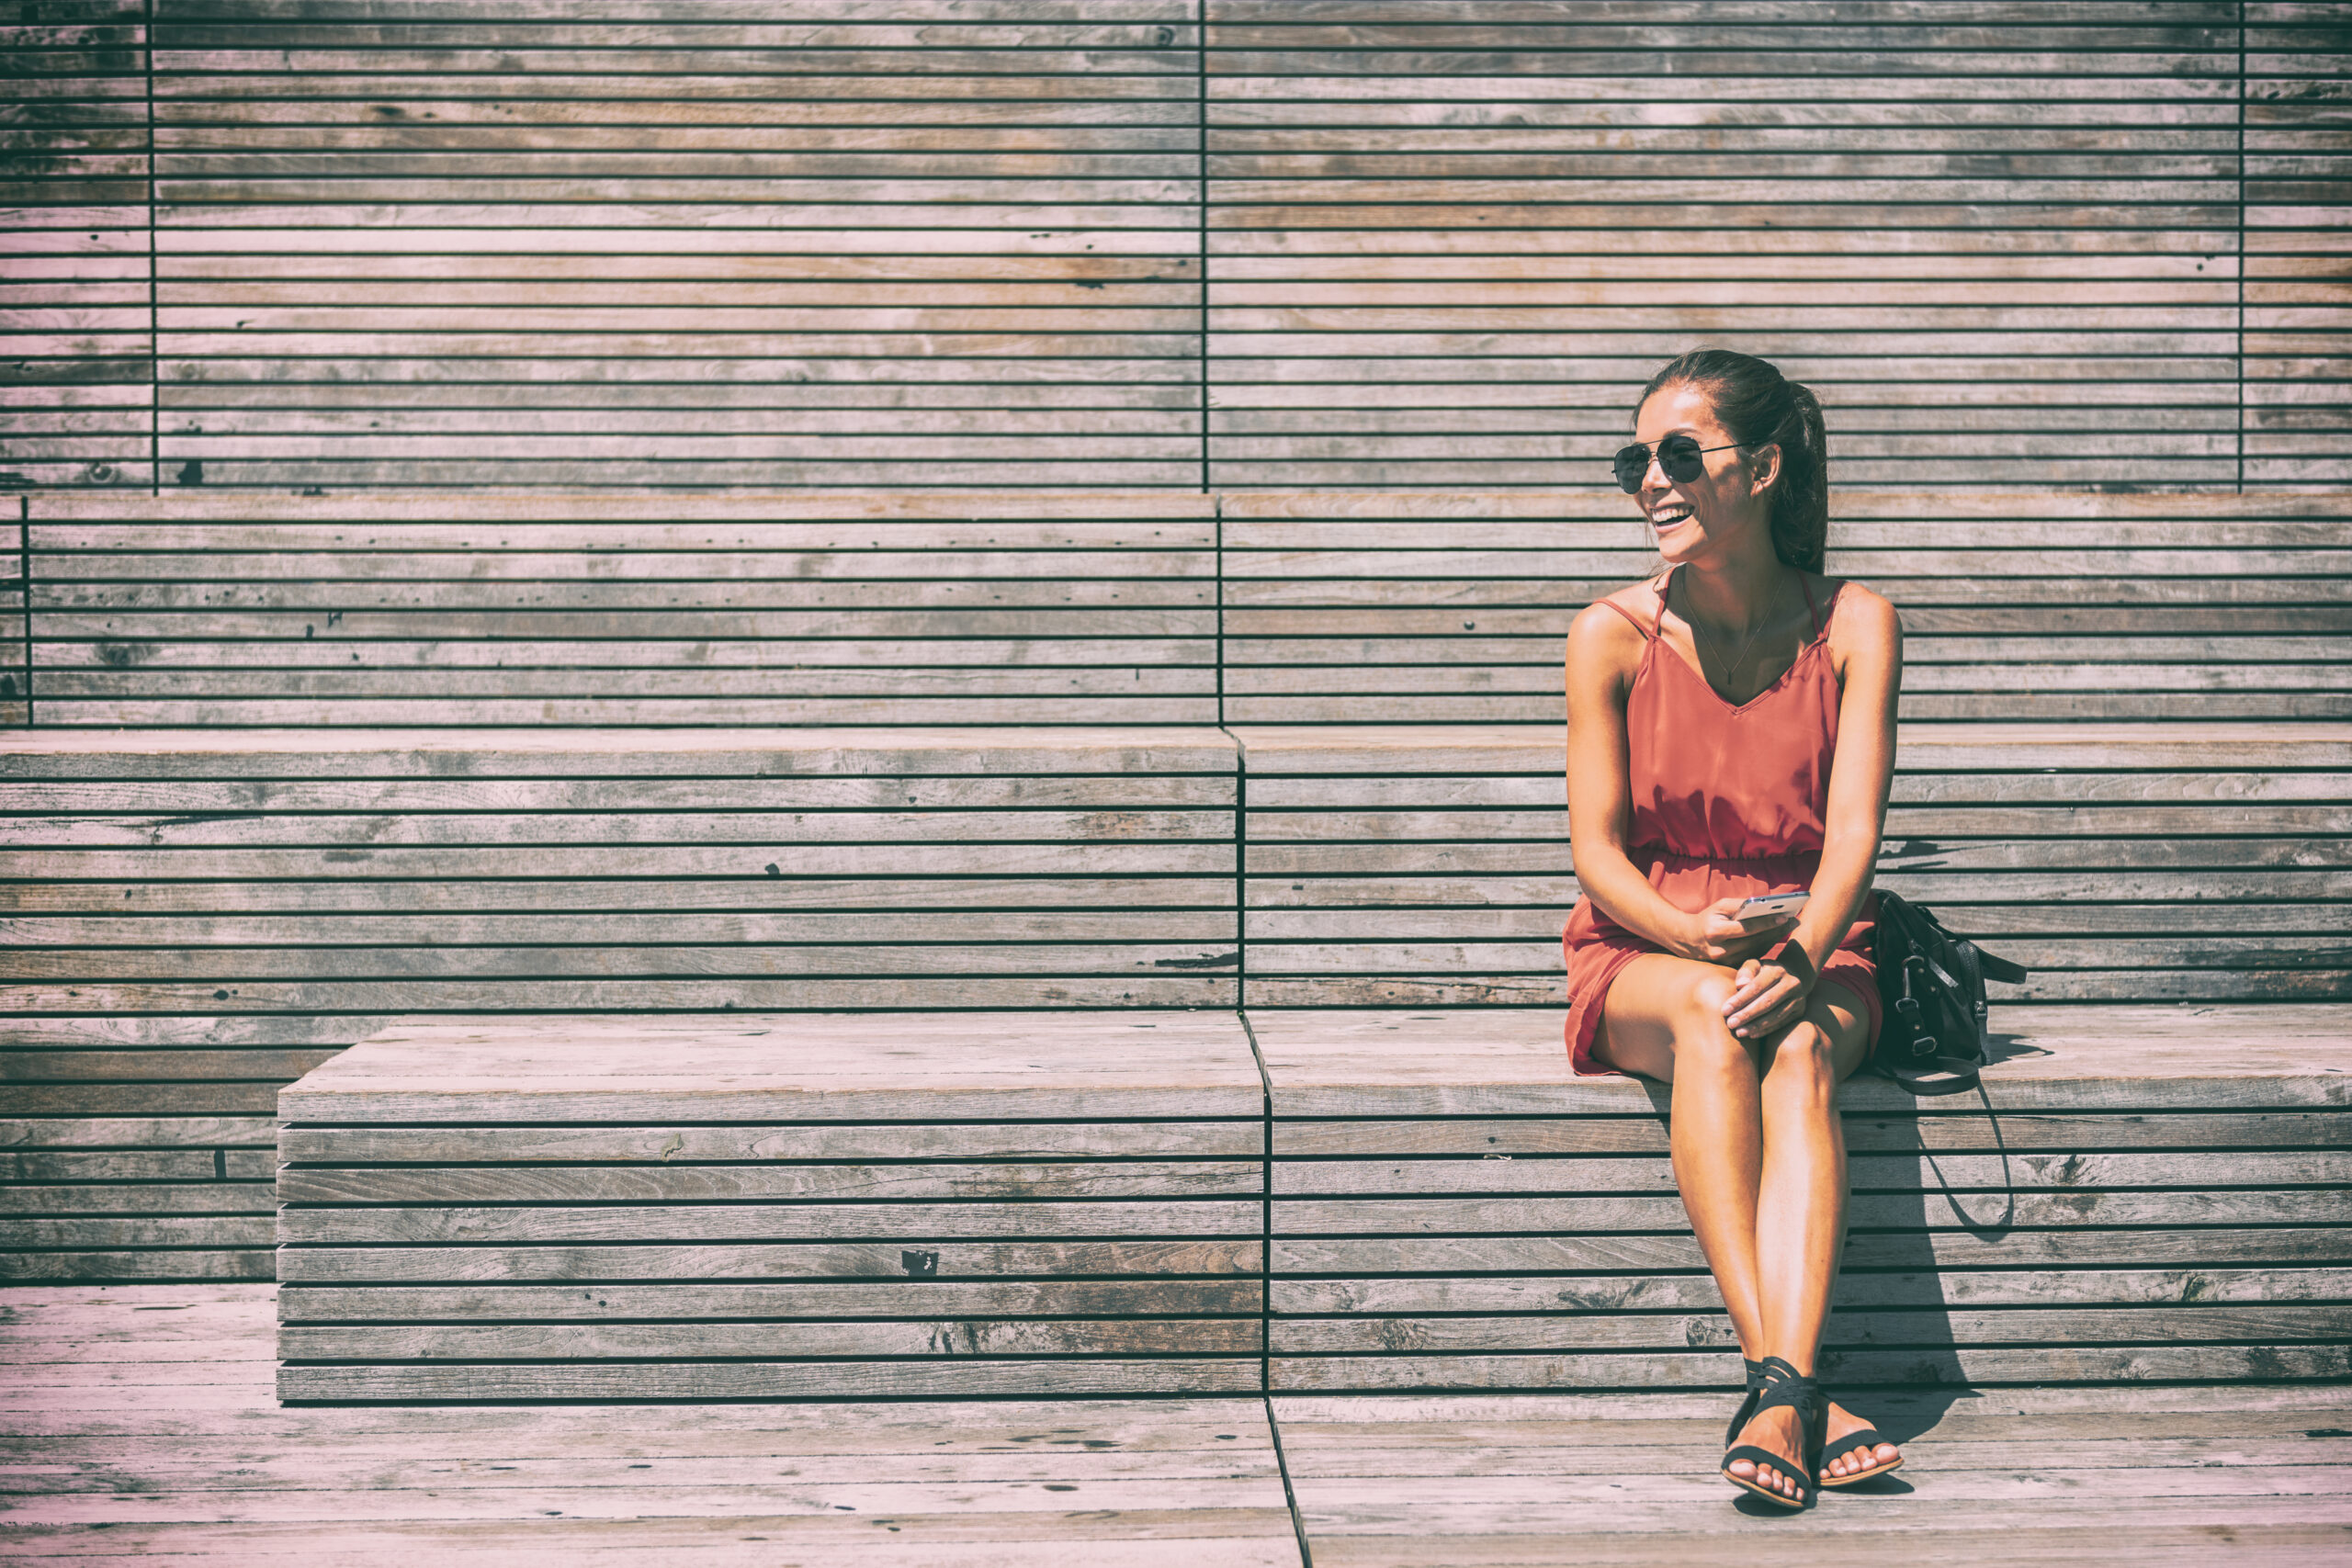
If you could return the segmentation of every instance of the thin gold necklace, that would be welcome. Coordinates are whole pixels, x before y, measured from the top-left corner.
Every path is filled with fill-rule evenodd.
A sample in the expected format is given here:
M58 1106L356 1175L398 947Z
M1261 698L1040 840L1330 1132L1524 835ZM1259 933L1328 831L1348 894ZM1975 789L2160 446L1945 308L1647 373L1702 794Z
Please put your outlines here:
M1724 668L1723 678L1726 685L1731 684L1737 670L1743 665L1764 625L1768 623L1770 610L1776 607L1779 595L1779 581L1775 580L1772 599L1768 600L1766 615L1757 621L1740 648L1738 659ZM1682 613L1686 622L1705 643L1707 651L1713 653L1720 664L1722 660L1721 649L1706 628L1687 608Z

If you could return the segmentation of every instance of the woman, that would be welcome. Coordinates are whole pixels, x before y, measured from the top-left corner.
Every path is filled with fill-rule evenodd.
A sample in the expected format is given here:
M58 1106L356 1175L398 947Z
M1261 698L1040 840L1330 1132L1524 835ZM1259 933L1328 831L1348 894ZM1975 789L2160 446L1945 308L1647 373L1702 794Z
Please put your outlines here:
M1868 886L1881 836L1893 765L1901 634L1892 605L1867 588L1821 575L1826 526L1825 437L1817 401L1764 360L1706 349L1677 358L1650 381L1636 408L1635 445L1618 453L1618 479L1651 524L1664 565L1657 577L1615 592L1577 615L1567 641L1567 779L1573 856L1583 892L1566 931L1571 1061L1578 1074L1625 1072L1671 1084L1671 1159L1682 1199L1747 1361L1748 1396L1727 1436L1726 1479L1784 1507L1807 1506L1819 1485L1848 1485L1895 1469L1902 1455L1863 1422L1823 1397L1811 1377L1842 1242L1847 1173L1835 1086L1867 1060L1879 1029ZM1801 912L1742 919L1747 897L1804 891Z

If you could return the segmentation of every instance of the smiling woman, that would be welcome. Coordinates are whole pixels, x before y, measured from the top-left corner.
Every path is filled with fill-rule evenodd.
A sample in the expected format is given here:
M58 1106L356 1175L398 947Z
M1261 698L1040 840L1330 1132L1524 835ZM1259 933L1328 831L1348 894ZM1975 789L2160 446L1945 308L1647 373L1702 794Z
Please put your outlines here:
M1748 1396L1726 1438L1725 1478L1777 1505L1804 1506L1821 1485L1848 1485L1897 1467L1902 1456L1863 1422L1826 1401L1812 1376L1842 1238L1847 1181L1835 1086L1867 1059L1879 1033L1869 885L1889 798L1901 634L1892 605L1864 586L1823 576L1827 460L1818 402L1764 360L1712 349L1677 358L1648 383L1616 472L1656 533L1663 570L1592 604L1574 621L1566 647L1567 783L1574 861L1583 893L1566 931L1571 1061L1578 1073L1622 1071L1672 1084L1672 1160L1683 1200L1748 1362Z

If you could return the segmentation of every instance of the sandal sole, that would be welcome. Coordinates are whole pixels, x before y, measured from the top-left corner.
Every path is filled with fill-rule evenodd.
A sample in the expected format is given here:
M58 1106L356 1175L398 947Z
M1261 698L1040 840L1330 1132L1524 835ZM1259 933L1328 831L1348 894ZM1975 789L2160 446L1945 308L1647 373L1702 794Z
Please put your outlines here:
M1845 1476L1833 1478L1826 1476L1818 1483L1824 1488L1837 1488L1856 1485L1895 1472L1904 1467L1904 1461L1899 1460L1883 1466Z
M1806 1501L1768 1489L1725 1472L1718 1472L1723 1478L1736 1486L1755 1495L1793 1512L1802 1511L1809 1506Z

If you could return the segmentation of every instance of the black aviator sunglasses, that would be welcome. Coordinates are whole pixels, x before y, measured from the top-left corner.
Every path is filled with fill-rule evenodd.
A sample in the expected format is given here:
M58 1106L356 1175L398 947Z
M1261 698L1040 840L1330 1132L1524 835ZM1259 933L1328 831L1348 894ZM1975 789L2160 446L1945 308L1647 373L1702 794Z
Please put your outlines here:
M1702 454L1756 444L1735 443L1713 448L1701 448L1693 436L1679 434L1667 436L1657 445L1657 461L1666 479L1675 483L1688 483L1700 478L1704 471ZM1651 446L1636 443L1621 448L1614 457L1614 471L1621 488L1630 495L1640 491L1651 461Z

